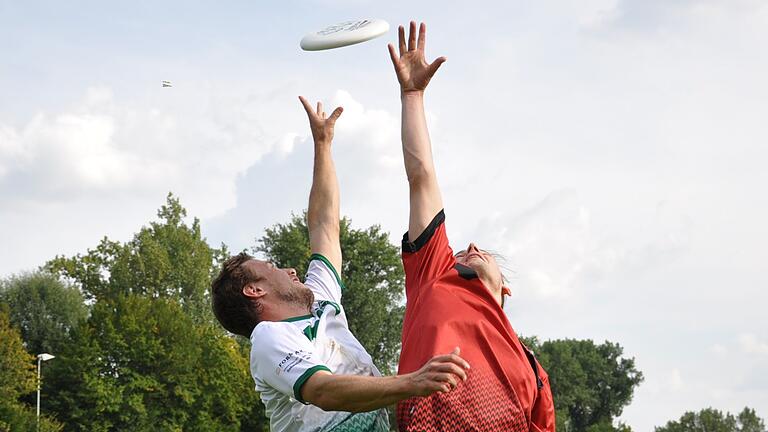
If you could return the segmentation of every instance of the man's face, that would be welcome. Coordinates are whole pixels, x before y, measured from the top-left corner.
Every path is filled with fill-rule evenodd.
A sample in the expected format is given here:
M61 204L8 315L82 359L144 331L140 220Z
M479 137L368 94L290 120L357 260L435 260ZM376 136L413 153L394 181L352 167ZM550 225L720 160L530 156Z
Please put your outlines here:
M300 281L294 268L277 268L274 264L270 262L253 259L244 264L252 274L254 281L248 284L264 293L260 296L260 300L264 302L272 302L276 301L281 302L305 305L309 308L314 301L314 296L311 290Z
M454 255L457 263L467 266L474 270L481 279L491 280L492 286L486 287L496 296L500 296L503 283L501 271L495 257L486 251L478 248L474 243L470 243L466 250L461 250Z

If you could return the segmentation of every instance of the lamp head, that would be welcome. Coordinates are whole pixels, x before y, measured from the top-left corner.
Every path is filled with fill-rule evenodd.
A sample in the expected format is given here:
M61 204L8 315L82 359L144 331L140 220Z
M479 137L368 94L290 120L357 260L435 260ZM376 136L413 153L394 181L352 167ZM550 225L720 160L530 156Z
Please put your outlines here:
M55 358L55 356L47 353L42 353L37 356L40 360L45 361L51 360L51 359Z

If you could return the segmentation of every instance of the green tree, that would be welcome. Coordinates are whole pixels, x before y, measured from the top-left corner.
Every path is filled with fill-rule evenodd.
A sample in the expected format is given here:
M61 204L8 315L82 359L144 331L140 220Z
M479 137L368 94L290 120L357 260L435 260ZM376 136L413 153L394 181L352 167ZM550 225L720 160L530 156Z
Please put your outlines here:
M54 398L55 408L70 430L261 430L265 420L262 406L253 387L246 352L214 322L209 299L210 282L227 250L211 248L202 236L198 219L189 224L184 221L187 214L177 198L170 194L158 213L159 221L151 222L124 244L104 238L95 248L71 257L58 256L46 264L45 269L75 285L93 305L90 317L73 332L66 349L57 354L55 381L45 384Z
M34 365L35 358L24 349L20 333L10 322L8 306L0 302L0 431L28 431L35 430L36 424L36 414L34 410L20 402L19 398L36 390L36 373ZM50 418L42 417L40 430L46 432L60 431L62 426Z
M136 294L153 298L168 298L177 300L198 322L211 321L212 315L210 310L209 291L211 276L220 255L219 251L210 247L201 234L199 220L195 218L190 226L184 222L187 212L173 195L169 193L166 203L158 212L159 222L152 222L135 234L132 240L124 244L104 238L96 248L70 258L58 256L46 264L47 269L76 283L88 298L94 300L115 298L122 295Z
M51 368L49 385L52 395L50 403L67 426L67 430L80 431L130 430L135 431L239 431L246 424L255 431L264 427L253 420L254 410L259 404L248 369L248 363L236 342L212 325L196 323L174 299L151 299L145 296L129 295L110 300L98 300L87 323L77 329L68 350L63 351Z
M36 388L36 377L33 363L35 359L24 349L22 340L18 330L11 325L7 304L0 303L0 393L3 406L8 405L8 410L17 403L18 397L33 392Z
M669 421L666 425L655 428L655 432L766 432L765 424L762 418L758 417L755 410L746 407L736 416L728 412L724 412L711 408L705 408L698 412L685 412L678 421Z
M737 420L740 426L739 432L766 432L766 426L764 420L758 416L755 410L747 407L745 407L737 416Z
M53 275L43 272L33 272L12 277L0 283L0 300L10 305L10 319L12 324L19 328L27 351L36 354L47 352L56 354L63 343L67 343L71 331L79 322L87 318L88 311L81 293L77 288L65 285Z
M402 321L404 310L402 304L404 288L404 275L398 248L390 243L387 234L377 225L364 230L351 229L349 219L343 218L340 224L340 240L343 257L341 276L346 286L342 298L342 303L346 311L351 331L371 355L374 361L384 374L391 374L395 370L400 350ZM275 225L268 229L253 250L264 253L265 257L280 267L294 267L299 274L305 274L310 256L309 236L305 214L301 216L293 215L289 223Z
M643 381L642 373L636 369L633 358L622 358L623 350L619 344L607 342L597 346L592 340L575 340L571 339L547 341L540 344L536 338L530 338L523 341L536 352L539 360L549 375L557 416L557 429L578 432L586 431L627 430L628 426L621 424L613 426L614 420L631 401L635 387Z
M591 425L585 429L588 432L632 432L632 428L622 422L619 422L615 425L613 421L606 421ZM570 430L566 427L565 431L567 432Z

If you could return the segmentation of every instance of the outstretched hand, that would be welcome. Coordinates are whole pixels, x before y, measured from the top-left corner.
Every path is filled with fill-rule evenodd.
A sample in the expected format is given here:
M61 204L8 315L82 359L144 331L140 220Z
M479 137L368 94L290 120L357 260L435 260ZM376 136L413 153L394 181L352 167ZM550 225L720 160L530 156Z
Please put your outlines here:
M459 382L467 379L467 372L469 365L464 359L459 356L461 350L457 347L449 354L435 356L426 363L417 371L407 375L412 385L411 393L416 396L428 396L436 392L441 392L446 393L457 387Z
M321 143L330 144L333 138L335 122L339 118L343 111L343 107L337 107L328 117L323 109L322 103L318 102L315 110L303 96L298 96L307 113L313 138L316 144Z
M446 57L439 57L430 64L426 63L425 56L426 25L422 22L419 27L418 40L416 34L416 22L410 21L408 41L406 47L405 32L403 25L398 27L399 45L399 56L392 44L388 44L389 51L403 94L414 92L423 92L439 67L446 61Z

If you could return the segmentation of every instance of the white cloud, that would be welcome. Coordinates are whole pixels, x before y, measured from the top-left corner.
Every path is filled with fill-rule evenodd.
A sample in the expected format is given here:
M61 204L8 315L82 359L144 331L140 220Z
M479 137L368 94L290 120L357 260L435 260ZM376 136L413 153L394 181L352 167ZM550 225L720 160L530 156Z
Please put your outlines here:
M115 119L109 114L92 109L89 101L81 110L50 116L41 113L35 116L28 124L18 131L6 126L6 130L10 129L13 151L3 155L2 165L7 176L18 176L29 181L31 185L30 192L47 196L75 192L82 189L109 189L115 187L121 188L140 172L138 162L130 153L125 152L114 143ZM90 101L90 94L86 99Z
M66 111L55 114L39 113L22 127L0 125L0 174L0 188L6 191L21 190L25 193L14 197L25 201L66 200L70 197L104 193L133 195L150 193L159 189L169 191L188 197L187 202L199 216L209 216L220 213L236 204L234 183L237 176L270 151L291 152L297 133L269 130L270 118L258 104L243 97L231 98L196 108L183 99L171 104L130 105L117 103L111 89L101 87L88 89L82 100Z
M620 4L620 0L597 0L581 1L578 0L574 1L566 1L564 5L558 5L559 7L568 9L568 13L574 17L578 25L587 29L594 28L615 18L618 12L617 8Z
M204 82L118 97L109 87L91 87L59 112L40 111L18 125L0 120L0 221L3 240L15 245L0 252L0 269L6 273L39 265L56 254L82 252L103 236L123 240L150 220L169 191L181 198L190 215L203 218L221 214L237 205L236 181L253 163L270 154L286 156L303 137L289 127L302 115L299 104L274 108L268 101L274 97L290 100L296 98L289 87L266 95L247 85L207 94Z
M717 355L719 356L723 356L727 355L728 351L726 347L724 345L720 344L715 344L711 346L711 351Z
M683 388L684 384L681 374L680 370L678 368L674 368L668 373L667 380L667 386L670 390L674 392L679 391Z
M746 334L741 334L738 338L739 345L743 352L749 354L768 355L768 342L751 333L744 333Z
M401 220L407 220L407 193L399 139L399 119L385 109L365 106L347 90L337 89L325 103L326 112L342 105L344 110L336 125L333 154L341 191L341 213L352 218L355 227L381 224L390 231L398 232L402 230ZM300 133L286 134L284 139L292 141L291 151L282 153L279 159L266 158L254 164L237 182L239 203L237 208L221 216L205 221L208 231L238 250L253 245L253 239L259 236L262 228L287 220L289 214L306 208L312 173L312 141L307 120L303 113L292 127ZM279 185L277 190L268 186Z
M0 123L0 180L9 173L14 164L21 163L22 157L23 159L24 150L20 143L20 139L16 130L8 126L2 125Z
M691 223L669 204L657 206L653 218L635 226L633 232L625 232L620 236L612 235L613 226L604 222L605 216L600 213L597 224L593 221L592 212L576 190L560 190L552 193L531 207L519 212L503 211L482 219L473 232L473 237L486 246L505 255L516 270L513 286L520 286L534 291L545 297L552 296L568 297L587 294L583 290L594 291L595 282L618 273L625 277L654 271L667 264L686 250Z
M344 112L338 123L337 131L338 141L337 147L344 148L364 148L368 153L367 159L374 160L388 167L391 160L396 158L401 165L402 159L400 151L400 119L383 109L367 108L353 97L351 93L345 90L337 90L333 98L334 105L344 106ZM360 162L367 162L363 157Z

